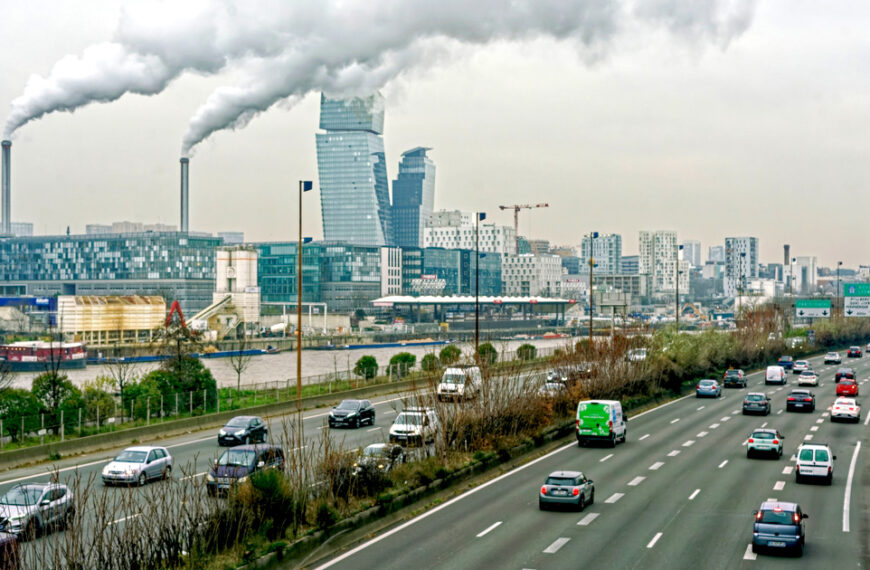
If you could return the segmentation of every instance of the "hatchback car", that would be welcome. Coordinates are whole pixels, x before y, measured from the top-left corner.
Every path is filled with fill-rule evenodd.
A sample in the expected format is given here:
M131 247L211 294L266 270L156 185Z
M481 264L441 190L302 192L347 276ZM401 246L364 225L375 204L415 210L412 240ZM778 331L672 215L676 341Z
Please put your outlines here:
M850 367L841 367L836 371L834 379L837 384L841 379L846 379L855 380L855 374L854 370Z
M847 352L847 358L862 358L862 350L860 346L851 346Z
M101 477L105 486L120 484L144 486L148 480L170 478L172 467L172 458L167 449L163 447L147 446L126 448L108 464L102 470Z
M540 489L539 494L539 509L544 510L552 506L569 506L581 511L594 502L594 482L586 477L582 472L574 471L556 471L549 475Z
M806 360L799 360L795 361L792 369L794 374L799 374L805 370L811 369L811 364Z
M860 422L860 407L854 398L841 398L836 399L831 409L830 417L832 422L839 421L853 421L857 423Z
M376 471L382 473L387 473L396 466L404 462L406 458L406 453L402 446L396 444L380 443L375 443L366 447L354 463L353 468L353 474L358 475L367 470Z
M716 380L709 379L705 379L698 382L696 386L696 397L712 397L717 398L721 396L722 387Z
M214 464L206 476L207 493L212 496L226 492L234 486L246 482L253 473L268 469L282 469L284 464L284 453L281 447L269 444L255 444L239 446L224 451Z
M833 471L833 461L837 459L827 444L810 444L804 443L799 448L796 454L795 475L795 482L798 483L804 482L808 479L821 479L828 485L832 485Z
M840 355L836 352L827 352L824 358L824 364L840 364L842 361Z
M798 382L797 380L799 386L807 385L818 386L818 377L816 373L812 370L803 370L798 377Z
M40 533L60 524L68 523L75 514L75 503L73 494L66 485L46 483L22 483L14 486L0 498L0 531L28 538L34 538Z
M268 437L268 427L264 420L257 416L238 416L233 418L223 427L218 431L218 444L221 446L228 446L239 445L257 442L265 442Z
M802 556L805 543L805 534L804 521L809 516L802 511L799 505L795 503L776 501L764 501L754 515L754 519L752 539L752 552L757 553L764 549L784 551L790 551L798 556Z
M374 425L376 416L375 409L369 400L355 400L349 399L344 400L330 411L328 419L328 423L330 428L342 426L358 428L364 424Z
M859 394L859 390L858 383L853 380L843 379L837 384L836 391L836 397L857 397Z
M749 436L746 445L746 451L747 459L760 454L768 455L772 455L777 459L783 455L783 443L784 437L777 429L763 428L755 429Z
M744 397L742 409L742 414L747 415L753 413L759 413L765 415L769 415L771 410L770 399L766 394L758 392L750 392Z
M786 411L802 411L813 412L815 409L815 398L814 394L807 390L793 390L788 394L786 402Z
M727 369L723 375L723 381L724 387L736 386L738 387L745 388L747 384L743 369Z

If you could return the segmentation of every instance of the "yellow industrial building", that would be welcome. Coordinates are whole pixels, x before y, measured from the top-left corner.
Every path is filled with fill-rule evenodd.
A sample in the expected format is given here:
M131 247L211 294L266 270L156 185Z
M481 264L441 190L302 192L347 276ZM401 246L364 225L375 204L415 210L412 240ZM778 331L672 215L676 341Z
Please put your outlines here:
M76 340L95 345L108 345L117 343L150 342L156 330L163 326L166 315L166 302L161 296L58 296L58 327L62 333L74 336Z

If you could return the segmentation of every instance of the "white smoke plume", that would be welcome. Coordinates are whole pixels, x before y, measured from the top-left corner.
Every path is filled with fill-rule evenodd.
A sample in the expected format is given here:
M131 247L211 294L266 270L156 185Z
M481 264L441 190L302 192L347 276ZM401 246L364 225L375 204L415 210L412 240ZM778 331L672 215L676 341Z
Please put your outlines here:
M243 71L246 78L242 85L218 88L193 115L181 147L184 155L217 130L240 128L278 102L290 106L310 92L324 91L334 95L360 95L372 92L409 70L420 69L458 45L482 46L492 42L550 38L574 44L583 57L594 60L606 54L612 42L622 30L644 27L662 28L693 43L709 43L723 48L750 26L756 0L628 0L608 2L592 0L392 0L244 1L216 0L177 12L187 1L163 5L167 12L151 10L140 14L124 12L113 42L90 47L79 57L68 57L58 62L47 77L32 76L21 96L15 99L4 130L7 136L28 122L55 111L72 111L88 103L114 101L126 93L157 94L183 72L214 74L230 67Z

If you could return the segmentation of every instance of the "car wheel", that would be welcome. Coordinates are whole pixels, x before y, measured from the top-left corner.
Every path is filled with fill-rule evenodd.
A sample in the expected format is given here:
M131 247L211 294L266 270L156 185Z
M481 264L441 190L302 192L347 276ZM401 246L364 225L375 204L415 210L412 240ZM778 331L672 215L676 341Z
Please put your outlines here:
M825 482L825 483L827 486L831 486L832 484L833 476L834 475L830 474L826 477Z
M354 425L355 428L358 429L360 428L361 424L360 418L356 418Z
M770 408L769 406L766 410L765 415L769 415L771 412Z
M749 449L748 448L746 452L746 456L749 460L749 458L752 458L752 451Z
M616 446L616 438L614 433L611 433L610 443L610 447L613 448L617 447Z
M796 471L795 474L795 483L799 483L798 484L802 482L802 478L800 474Z
M584 495L581 492L580 498L578 502L577 509L578 512L583 512L585 509L586 503Z
M590 497L588 503L590 505L594 503L594 494L595 496L594 489L593 489L590 494Z
M546 507L544 503L539 498L539 510L546 510Z
M583 440L579 438L577 440L577 445L582 448L584 445Z
M162 475L162 479L165 480L169 479L171 476L172 467L171 466L167 466L163 471Z
M147 482L147 478L145 472L141 472L139 476L138 481L138 485L139 487L143 487L146 483Z
M752 553L758 553L759 551L759 549L757 545L753 543L751 549Z
M373 413L370 419L370 425L374 426L375 425L376 417Z
M34 517L29 521L24 530L22 534L25 540L32 540L38 537L40 529L39 521Z
M794 555L797 557L802 557L803 555L804 549L804 545L801 541L795 548L794 551Z

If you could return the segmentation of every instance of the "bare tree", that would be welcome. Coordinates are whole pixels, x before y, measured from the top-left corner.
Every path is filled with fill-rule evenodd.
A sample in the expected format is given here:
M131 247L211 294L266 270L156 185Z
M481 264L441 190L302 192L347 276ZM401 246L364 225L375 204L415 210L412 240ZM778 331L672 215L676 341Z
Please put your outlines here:
M247 328L247 324L244 322L241 323L242 334L240 339L237 333L238 345L237 350L232 353L229 357L230 365L237 375L237 395L240 391L241 376L250 365L252 360L253 355L247 352L248 345Z

